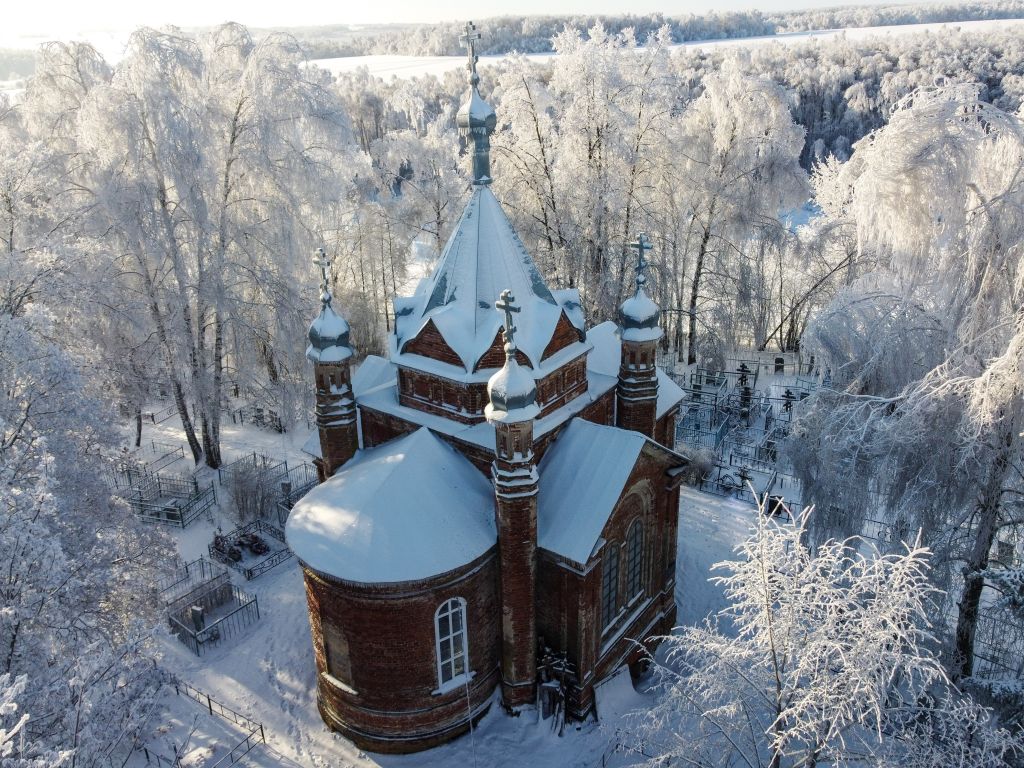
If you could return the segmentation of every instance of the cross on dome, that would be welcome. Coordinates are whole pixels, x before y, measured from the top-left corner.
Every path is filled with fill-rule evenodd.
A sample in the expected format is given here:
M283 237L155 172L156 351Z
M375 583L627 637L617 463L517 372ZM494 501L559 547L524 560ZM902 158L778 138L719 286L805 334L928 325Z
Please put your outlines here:
M635 242L629 243L629 247L635 251L637 255L636 276L636 284L638 290L642 289L647 281L646 274L646 270L649 264L645 258L645 252L653 249L653 245L646 237L645 233L641 232Z
M476 70L476 66L479 57L476 53L475 48L476 41L482 39L482 34L476 28L473 22L469 21L466 25L464 34L460 36L460 42L468 49L468 63L467 67L470 73L470 81L473 86L477 85L479 81L479 77Z
M456 116L456 121L461 135L470 138L473 146L473 163L472 184L477 185L486 185L490 183L489 136L496 128L496 117L493 107L483 99L477 89L480 79L476 67L477 62L476 43L482 36L473 23L468 22L460 39L467 48L470 87L467 100L461 106Z
M329 287L329 272L332 262L322 247L317 249L312 260L314 264L320 269L321 275L321 301L325 304L330 304L331 298Z
M522 309L515 304L515 297L510 289L504 289L500 295L499 299L495 304L495 308L505 313L504 333L504 337L506 344L506 353L511 354L516 350L515 345L514 336L516 328L513 322L513 313L519 313Z
M322 306L320 312L309 327L308 338L310 343L306 353L307 357L315 363L330 362L340 362L349 358L352 354L349 344L349 325L331 306L332 297L329 287L329 275L332 261L323 248L317 248L312 259L314 265L319 268L321 276L320 297Z

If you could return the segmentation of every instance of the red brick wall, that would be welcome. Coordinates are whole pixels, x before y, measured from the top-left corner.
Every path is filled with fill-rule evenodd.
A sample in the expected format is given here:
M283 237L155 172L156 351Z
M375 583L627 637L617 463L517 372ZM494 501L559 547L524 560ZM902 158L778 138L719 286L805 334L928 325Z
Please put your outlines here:
M477 673L469 685L471 708L478 714L499 681L500 637L497 597L498 577L496 552L494 548L468 566L430 580L382 585L368 585L337 581L304 567L304 572L318 676L318 701L324 721L364 749L381 752L413 752L450 739L468 727L466 693L464 686L439 696L431 693L439 688L434 619L436 609L451 597L466 599L470 669ZM341 681L356 692L346 692L325 678L324 627L329 625L331 634L344 640L348 650L348 658L334 664L335 677L349 675Z
M522 464L515 465L499 460L496 508L500 565L500 609L502 624L502 696L505 706L514 707L535 702L536 692L536 607L535 603L537 559L537 495L531 495L508 498L499 495L502 490L518 494L525 493L528 489L519 487L505 488L502 483L503 471L527 466Z
M541 408L541 417L546 416L587 391L586 362L586 354L566 364L541 379L537 383L537 401Z
M398 373L398 394L400 404L421 411L435 414L465 424L479 423L484 420L483 410L488 401L485 383L466 384L401 366Z
M656 342L631 342L623 341L622 345L616 408L617 425L625 429L635 430L655 439L658 383L655 364Z
M400 404L421 411L437 415L465 424L479 423L484 420L484 407L489 403L485 383L466 384L401 366L398 373L398 395ZM541 416L545 416L587 391L586 356L582 355L537 381L538 403L542 407Z
M584 341L585 335L573 326L563 311L561 314L551 339L543 352L541 360L544 360L561 350L578 341Z
M418 334L403 345L402 352L416 354L433 359L445 362L465 370L463 362L443 337L431 319Z
M541 550L538 571L538 633L552 649L565 651L578 671L578 683L570 693L570 712L576 717L586 717L593 703L593 685L609 675L620 666L637 661L642 653L633 641L668 632L675 622L674 583L678 489L667 489L666 461L662 454L645 449L633 470L618 504L601 534L606 546L582 570L575 564L563 565L561 558ZM632 606L624 606L623 615L605 631L601 614L601 581L604 553L609 546L620 547L618 592L620 603L628 601L626 589L628 556L625 547L629 527L639 515L644 525L644 593ZM633 613L649 599L650 603L637 616ZM617 635L619 639L602 651L602 646ZM638 498L650 498L649 506L637 503Z
M350 361L346 360L339 363L316 363L314 367L316 402L316 419L321 451L321 473L324 478L328 477L353 456L358 449L358 435L354 397L351 390ZM334 423L348 419L350 423Z
M490 368L500 368L504 365L506 357L504 350L504 340L503 333L499 330L491 344L473 367L474 371ZM517 349L515 357L517 362L524 367L532 369L532 365L527 356L522 351Z
M655 440L659 443L674 450L675 442L675 432L677 419L679 411L679 406L677 405L658 419L655 434Z
M370 448L380 445L398 437L411 433L417 430L420 426L400 418L364 407L360 405L359 412L364 448Z

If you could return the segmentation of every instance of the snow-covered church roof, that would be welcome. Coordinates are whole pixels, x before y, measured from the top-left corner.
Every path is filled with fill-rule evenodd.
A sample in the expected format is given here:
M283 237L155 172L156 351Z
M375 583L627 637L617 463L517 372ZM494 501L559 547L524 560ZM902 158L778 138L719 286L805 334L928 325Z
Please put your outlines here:
M602 532L617 504L642 450L648 444L669 456L677 455L637 432L593 423L576 417L566 427L547 451L538 469L540 480L538 499L538 546L581 565L586 564L598 544ZM678 464L685 464L687 459L677 456Z
M469 461L424 427L409 435L359 453L324 483L311 490L293 509L286 524L286 542L301 561L314 570L344 580L365 583L388 583L424 579L452 570L477 559L496 543L492 485Z
M493 310L502 290L510 289L523 309L516 319L518 347L536 370L564 309L570 322L580 331L584 330L578 292L574 290L551 292L488 185L476 185L459 221L454 229L430 278L422 282L413 296L395 299L396 328L391 340L391 360L417 367L404 347L431 321L461 361L465 372L473 372L482 355L490 348L502 326L501 316Z

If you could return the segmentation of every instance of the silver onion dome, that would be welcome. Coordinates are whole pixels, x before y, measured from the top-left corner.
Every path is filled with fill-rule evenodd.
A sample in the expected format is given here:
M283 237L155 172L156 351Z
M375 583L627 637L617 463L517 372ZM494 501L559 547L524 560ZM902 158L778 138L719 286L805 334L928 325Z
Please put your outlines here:
M506 357L504 366L489 379L487 386L489 403L485 408L485 415L489 421L513 422L525 421L535 418L540 411L536 401L537 392L535 379L532 374L519 365L515 357L517 351L514 340L515 328L512 321L512 314L521 311L514 303L514 297L511 291L506 288L494 306L505 313L504 349Z
M349 346L350 326L332 307L332 297L328 283L328 270L331 263L322 248L317 250L313 261L320 268L322 279L320 289L321 311L309 326L307 336L309 343L306 352L307 358L314 362L339 362L353 355Z

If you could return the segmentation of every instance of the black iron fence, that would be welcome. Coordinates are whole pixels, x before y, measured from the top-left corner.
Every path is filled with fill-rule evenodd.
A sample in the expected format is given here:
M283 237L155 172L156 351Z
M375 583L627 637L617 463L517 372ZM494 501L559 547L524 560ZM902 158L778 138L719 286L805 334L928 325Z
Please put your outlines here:
M289 469L287 479L282 481L280 485L281 497L277 504L278 524L283 527L295 503L319 483L319 477L315 467L306 461L296 467Z
M141 478L137 484L128 489L127 495L130 505L138 518L147 522L173 525L184 528L216 504L216 494L213 483L202 489L195 479L152 474Z
M185 563L157 582L156 588L162 603L168 605L177 600L183 595L187 594L209 583L222 574L226 575L226 570L221 566L201 557L192 561Z
M227 768L236 764L257 745L266 743L263 724L239 713L214 699L209 695L185 683L179 681L174 684L176 693L189 698L201 705L213 716L217 716L229 721L242 728L245 734L243 738L229 749L228 753L212 764L209 768Z
M176 609L168 614L171 631L198 656L242 632L260 618L257 597L244 592L229 583L222 583L192 597L194 601L187 605L176 603Z
M730 429L728 421L724 421L715 428L689 427L685 424L677 425L676 436L677 446L684 446L692 448L700 448L714 451L718 451Z
M153 452L157 457L149 463L148 468L149 472L156 472L169 466L185 457L184 448L180 445L172 445L155 441L151 441Z
M256 520L217 537L207 548L211 558L239 572L248 580L253 579L292 557L292 552L287 547L283 530L262 520ZM258 548L252 545L252 537L256 537L266 546L265 537L276 541L279 546L269 547L267 552L260 555L255 554ZM245 556L247 550L251 555Z
M253 452L245 455L233 461L218 468L218 481L223 485L233 483L240 475L259 475L270 481L278 481L286 477L288 472L287 462Z

